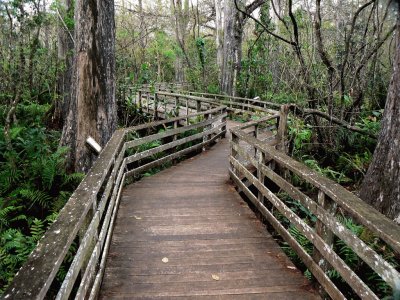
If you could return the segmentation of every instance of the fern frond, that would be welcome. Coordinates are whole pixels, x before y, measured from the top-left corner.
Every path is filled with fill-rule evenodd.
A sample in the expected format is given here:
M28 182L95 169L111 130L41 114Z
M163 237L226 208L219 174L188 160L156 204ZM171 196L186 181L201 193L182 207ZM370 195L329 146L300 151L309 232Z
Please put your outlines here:
M47 159L43 161L42 162L42 168L41 175L43 186L44 187L48 190L50 190L53 184L55 177L57 174L58 170L57 165L57 161L56 161L52 159Z
M26 199L31 202L31 206L35 204L39 204L41 207L46 208L50 207L50 203L52 199L50 195L49 195L45 192L39 190L27 189L21 189L20 191L20 195L24 197Z
M62 186L65 186L71 184L77 185L78 184L82 181L86 174L77 172L78 173L66 174L64 176Z
M45 232L45 225L43 221L36 218L35 218L30 228L31 236L32 239L35 243L41 239Z
M49 225L53 223L57 218L59 214L58 210L57 212L54 212L46 217L46 221L47 221Z

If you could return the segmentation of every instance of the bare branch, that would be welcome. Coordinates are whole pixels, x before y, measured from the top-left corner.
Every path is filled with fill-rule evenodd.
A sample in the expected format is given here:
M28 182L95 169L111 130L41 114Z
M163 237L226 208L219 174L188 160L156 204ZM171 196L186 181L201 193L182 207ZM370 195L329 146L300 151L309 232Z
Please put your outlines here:
M266 32L279 40L280 40L292 46L296 46L296 44L295 43L284 38L276 34L267 28L265 25L255 18L250 14L243 10L238 7L237 0L234 0L235 5L236 9L242 13L247 17L252 19L253 20L262 27L265 31Z
M294 104L290 105L290 107L293 111L295 113L297 111L304 116L309 115L316 115L330 121L331 122L341 126L348 129L349 130L356 132L369 137L373 139L377 139L377 136L356 126L354 126L333 116L321 111L314 109L303 109Z

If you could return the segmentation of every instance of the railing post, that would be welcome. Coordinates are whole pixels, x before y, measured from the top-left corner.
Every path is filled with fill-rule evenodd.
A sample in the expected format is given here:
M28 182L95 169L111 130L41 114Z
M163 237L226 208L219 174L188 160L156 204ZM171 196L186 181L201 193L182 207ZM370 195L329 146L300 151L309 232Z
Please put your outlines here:
M265 153L264 153L258 149L256 149L256 158L258 162L257 171L257 177L261 184L265 185L265 177L262 172L261 168L264 164L265 166ZM258 200L260 203L264 203L264 199L265 199L262 193L258 189L257 191L258 195Z
M158 95L156 91L154 94L154 115L153 119L156 120L158 117Z
M236 150L234 149L234 145L238 145L239 143L239 139L235 132L231 131L230 151L230 156L236 159L237 159L238 154ZM236 175L237 175L237 171L234 166L235 165L230 164L230 168L232 172Z
M133 100L134 98L133 103L136 111L137 109L138 93L137 91L132 88L130 88L129 90L129 94L131 97L134 90L135 92L135 94L133 98Z
M167 116L167 105L168 103L167 96L164 95L163 104L164 102L164 117L166 120Z
M288 118L289 106L287 105L282 105L280 110L279 123L278 127L277 136L276 137L278 142L277 147L277 149L287 153L286 139L287 135L287 122Z
M332 231L321 221L317 219L315 226L315 231L318 236L320 236L332 249L334 240L334 235ZM318 193L318 204L331 215L335 215L337 208L337 204L328 197L327 197L323 191L319 190ZM319 251L314 247L313 252L313 259L320 267L325 273L330 269L329 265L325 258L321 255ZM320 285L319 288L321 295L325 294L324 290Z
M138 102L139 112L141 113L143 112L142 107L142 92L140 89L138 92Z
M151 112L150 111L150 92L148 92L146 93L147 97L147 106L146 104L147 108L147 113Z
M179 96L176 96L175 99L175 116L179 116Z
M258 135L258 124L255 124L254 126L254 130L253 134L256 139L257 139ZM256 147L254 147L254 152L256 160L257 159L258 151Z
M174 121L174 126L173 124L174 129L177 129L178 127L178 121L176 121L178 120ZM177 134L174 134L173 139L173 141L176 141L177 139Z
M201 101L197 100L196 101L196 108L197 112L200 112L201 110Z
M222 119L222 123L224 124L221 129L221 132L226 132L223 134L222 134L221 138L225 138L226 136L227 127L226 125L226 121L227 117L225 115ZM222 114L226 114L227 110L225 106L221 111Z
M186 115L189 115L189 100L190 99L186 98ZM186 125L189 125L189 118L186 118Z
M210 135L206 134L204 135L203 136L203 143L205 143L203 146L202 151L206 151L208 145L206 143L210 139ZM205 126L204 125L203 132L203 133L207 131L212 128L212 124L210 124ZM211 118L211 114L207 113L206 115L205 113L205 120L209 120Z

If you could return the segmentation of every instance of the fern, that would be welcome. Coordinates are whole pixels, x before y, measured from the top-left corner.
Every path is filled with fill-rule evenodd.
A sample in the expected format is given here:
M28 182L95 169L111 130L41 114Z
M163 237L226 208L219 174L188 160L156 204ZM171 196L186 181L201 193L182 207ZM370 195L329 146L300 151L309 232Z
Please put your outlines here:
M33 221L33 223L30 228L31 236L32 241L36 242L39 241L44 234L45 232L45 226L44 222L36 218Z
M62 208L66 203L70 197L71 196L71 192L61 191L58 197L53 201L51 209L53 212L57 212L62 209Z
M77 172L77 173L68 174L64 174L63 179L63 181L62 186L64 187L72 184L73 185L77 185L82 181L86 174Z
M50 207L50 203L52 199L47 193L39 190L31 189L23 189L21 190L20 191L20 195L26 199L31 203L31 207L36 204L38 204L42 207L44 208L48 208Z
M23 210L23 206L16 206L5 202L4 198L0 198L0 233L2 229L2 228L7 227L12 223L18 221L26 220L27 219L26 215L22 214L18 214Z
M67 174L65 167L65 154L68 148L58 148L60 133L53 131L48 131L44 128L39 126L40 122L37 118L39 112L33 112L29 109L43 110L42 107L32 107L21 112L31 121L24 126L25 117L19 118L19 125L12 128L11 140L12 150L8 148L4 141L4 128L0 128L0 294L10 282L15 274L35 247L38 241L43 235L48 226L56 219L58 212L65 204L73 191L85 175L80 173ZM31 120L30 113L36 120Z

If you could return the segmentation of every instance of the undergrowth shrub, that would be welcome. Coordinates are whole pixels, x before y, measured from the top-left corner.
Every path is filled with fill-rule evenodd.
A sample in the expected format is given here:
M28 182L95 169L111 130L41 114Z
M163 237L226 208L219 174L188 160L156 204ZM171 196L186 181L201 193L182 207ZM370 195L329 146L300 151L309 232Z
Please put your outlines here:
M393 299L393 291L389 285L359 257L345 242L335 236L332 248L340 257L381 299ZM380 255L396 269L400 268L399 260L394 251L385 243L364 226L357 223L351 217L338 212L336 219L361 240ZM277 210L273 212L275 216L308 254L312 256L314 252L314 247L312 243L300 230ZM280 192L278 195L287 206L307 224L314 229L317 219L314 215L300 203L292 198L284 192ZM358 297L347 284L342 277L339 272L332 268L327 271L327 275L333 282L343 292L348 299L359 299ZM286 242L281 240L281 246L286 254L304 274L310 280L314 280L312 275L295 251Z
M290 118L288 122L289 152L290 155L306 164L307 166L340 184L348 186L352 189L357 189L365 174L372 159L372 155L377 141L368 136L357 133L341 127L335 127L333 132L335 141L333 145L326 146L318 144L317 135L316 131L311 124L306 123L302 118ZM360 115L355 125L365 131L373 134L377 136L380 128L380 123L381 111L374 111L364 115Z
M84 176L80 173L67 174L65 166L65 155L67 148L58 147L60 132L50 131L41 126L41 118L47 109L36 105L27 107L20 107L17 112L18 123L11 128L10 133L11 142L8 146L5 141L4 127L0 127L0 294L4 291L37 243L48 227L56 218L59 212Z

